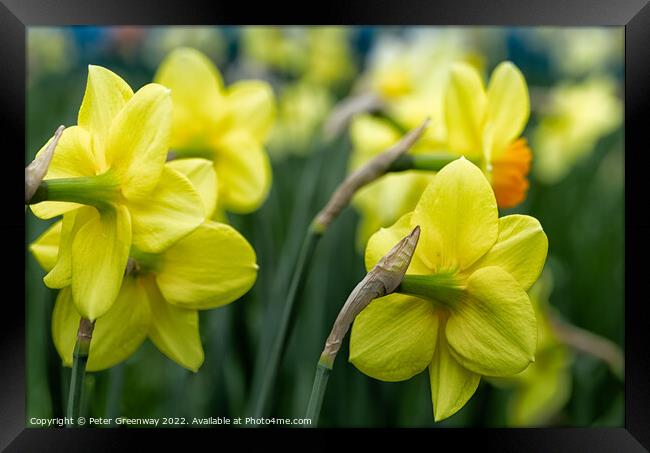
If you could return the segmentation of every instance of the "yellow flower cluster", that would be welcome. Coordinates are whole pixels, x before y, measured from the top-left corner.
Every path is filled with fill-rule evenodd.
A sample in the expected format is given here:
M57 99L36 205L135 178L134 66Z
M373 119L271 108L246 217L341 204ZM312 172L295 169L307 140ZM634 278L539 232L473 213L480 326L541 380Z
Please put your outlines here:
M104 67L90 66L87 85L76 125L64 130L45 179L47 199L30 207L42 219L64 216L32 244L30 248L47 273L43 281L50 287L60 289L53 317L52 337L65 364L70 365L80 317L96 322L88 366L91 371L107 368L129 357L147 336L168 357L195 372L204 360L199 334L197 310L213 308L232 302L249 290L257 276L256 256L250 244L232 226L210 220L224 210L248 213L260 206L268 192L272 173L263 145L274 118L274 97L267 83L246 80L225 88L217 69L201 52L183 47L172 52L161 65L155 81L134 92L124 80Z

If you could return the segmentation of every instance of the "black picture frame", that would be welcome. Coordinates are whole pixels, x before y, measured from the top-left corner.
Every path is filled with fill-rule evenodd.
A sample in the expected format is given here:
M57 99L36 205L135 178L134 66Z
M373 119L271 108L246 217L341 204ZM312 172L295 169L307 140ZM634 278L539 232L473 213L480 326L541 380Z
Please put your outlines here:
M26 27L36 25L109 24L113 25L276 24L471 25L625 26L625 308L625 424L623 428L505 429L469 431L465 429L438 429L433 435L423 430L409 430L410 435L418 435L433 448L441 441L452 442L455 448L475 444L500 451L604 451L647 451L650 447L650 362L649 343L650 305L642 287L650 270L644 259L650 252L650 219L645 215L650 178L645 175L649 163L650 143L646 135L650 114L650 0L541 0L523 2L519 0L405 0L388 2L375 0L331 1L316 5L310 2L284 7L273 1L252 6L241 2L217 2L142 0L65 0L3 0L0 4L0 126L6 170L2 179L4 208L0 229L3 244L2 299L3 309L0 320L0 447L12 451L114 451L124 445L159 436L159 430L150 430L145 437L140 429L25 429L25 350L24 277L25 241L13 240L25 232L25 218L19 207L19 160L24 160L25 134ZM190 448L215 439L212 430L193 430ZM371 433L375 441L390 441L397 434L391 430ZM277 438L288 434L275 430L256 430ZM293 430L288 435L301 437L315 430ZM183 431L169 430L162 435L163 441ZM239 437L249 438L247 430L228 430L245 434Z

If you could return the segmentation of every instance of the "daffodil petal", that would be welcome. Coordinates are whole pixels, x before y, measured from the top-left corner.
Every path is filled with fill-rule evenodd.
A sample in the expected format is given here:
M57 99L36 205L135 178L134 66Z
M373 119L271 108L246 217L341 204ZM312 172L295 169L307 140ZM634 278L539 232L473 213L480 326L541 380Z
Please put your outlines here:
M98 167L90 148L90 136L87 131L78 126L72 126L65 129L62 133L53 155L46 175L44 179L63 178L69 178L95 175ZM53 139L52 137L38 152L37 156L41 154L47 147Z
M204 360L204 354L199 333L198 311L181 308L167 303L158 288L153 278L145 284L152 315L152 321L149 328L149 337L157 348L168 357L180 365L194 372L198 371Z
M100 213L94 210L94 215L75 233L72 241L71 280L73 299L78 311L83 317L94 320L101 316L110 309L118 295L122 282L131 244L131 222L128 209L121 204L113 207L107 208Z
M379 380L392 382L406 380L424 370L431 361L436 343L438 320L431 303L418 298L396 294L392 294L373 301L357 316L353 324L350 340L350 354L349 361L365 374Z
M489 183L479 168L464 158L460 158L447 165L439 172L424 192L416 207L411 221L412 225L421 225L421 234L416 254L434 271L454 269L464 269L474 263L492 247L498 237L498 212L495 196Z
M88 77L84 97L78 114L78 125L90 133L92 137L92 145L96 158L102 159L110 127L114 119L132 97L133 92L127 83L115 73L101 66L88 65Z
M236 130L220 138L216 146L217 152L215 159L215 166L219 183L219 190L220 204L230 211L241 213L245 213L253 211L259 207L267 197L271 182L271 169L268 157L260 143L250 134L241 130Z
M210 218L216 209L218 189L216 173L212 162L206 159L197 158L176 159L166 164L167 167L177 171L187 177L200 195L204 205L206 217Z
M30 205L30 208L35 215L41 219L46 220L71 212L83 206L83 205L77 203L52 201L45 201L36 204Z
M60 237L60 244L58 248L58 254L55 263L43 280L46 286L53 288L62 288L71 285L72 263L72 241L74 236L81 226L93 217L96 210L92 207L85 206L77 210L68 213L63 216Z
M255 251L242 235L229 225L208 221L165 251L160 260L160 266L157 272L157 282L161 292L168 302L184 308L201 309L215 308L238 299L250 289L256 280L257 270Z
M499 234L496 242L486 255L480 258L472 267L469 273L478 268L490 266L498 266L513 276L524 290L528 290L538 278L544 266L548 249L548 240L538 220L532 217L524 215L512 215L499 218Z
M365 261L366 269L369 270L394 246L402 239L412 232L414 225L412 228L412 217L413 213L407 213L391 226L387 228L381 228L372 235L368 241L365 254ZM407 273L416 274L423 274L430 271L420 258L416 252L412 258Z
M227 88L226 95L228 106L228 116L231 122L230 125L235 128L241 128L248 132L260 142L265 141L273 125L276 113L275 101L272 89L268 83L262 81L252 80L235 82Z
M148 84L137 91L115 118L110 129L106 149L106 160L111 170L120 177L122 194L128 199L147 197L155 187L161 174L168 153L172 110L172 103L169 89L157 84Z
M468 64L464 63L455 63L451 70L446 94L444 100L444 109L448 138L448 143L451 151L471 156L479 156L481 152L481 132L486 110L487 99L481 78L477 70Z
M133 277L125 278L118 296L112 307L96 321L90 346L87 370L92 372L107 369L125 360L136 351L146 338L151 315L142 283ZM80 317L72 300L71 287L66 287L59 292L52 317L52 333L55 346L65 366L71 366Z
M463 407L476 391L480 381L480 375L467 370L454 359L450 352L444 333L440 332L433 359L429 367L429 372L434 418L436 423L453 415Z
M154 80L172 90L173 110L173 115L171 139L171 147L176 149L193 148L202 144L205 140L208 131L213 130L219 116L225 109L225 102L222 95L223 85L221 75L213 63L203 54L195 49L185 48L178 48L171 52L161 64Z
M129 202L133 231L133 245L142 251L152 253L156 253L165 249L182 237L189 233L202 223L205 218L203 203L200 196L188 178L168 166L165 166L158 184L148 199Z
M453 355L464 367L476 373L488 376L507 376L522 372L534 359L537 340L537 328L534 310L526 293L512 276L496 265L479 269L470 276L467 282L467 299L461 302L447 321L445 333Z
M59 246L63 222L59 221L53 224L32 243L30 244L29 249L41 267L48 273L56 264L59 251Z
M530 112L530 101L526 82L522 73L512 62L502 62L494 69L487 90L487 122L493 133L494 146L498 149L503 148L520 136L528 120Z

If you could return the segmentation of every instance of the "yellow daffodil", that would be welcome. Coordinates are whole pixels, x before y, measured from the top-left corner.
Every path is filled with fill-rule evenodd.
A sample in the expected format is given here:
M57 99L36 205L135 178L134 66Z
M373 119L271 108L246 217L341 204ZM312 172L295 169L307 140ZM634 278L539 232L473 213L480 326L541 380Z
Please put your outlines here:
M65 129L60 140L43 184L46 200L30 207L37 216L46 219L63 214L61 241L56 263L44 279L47 286L58 289L69 286L75 306L83 317L94 320L109 310L118 295L131 244L148 253L159 252L200 225L205 218L200 197L188 178L165 164L169 143L172 109L169 89L157 84L146 85L134 94L128 84L113 72L98 66L89 66L88 82L78 117L78 125Z
M199 333L198 310L212 309L232 302L248 291L255 281L257 272L255 253L249 243L232 226L208 221L160 253L146 253L136 248L131 249L130 271L123 279L117 299L111 308L96 321L87 367L88 371L97 371L111 367L129 357L148 338L167 356L185 368L195 371L201 366L204 356ZM71 287L67 286L59 291L52 319L52 333L55 346L66 366L71 366L80 315L73 303ZM55 262L61 238L62 222L57 222L32 244L30 249L43 268L48 271Z
M452 68L444 101L444 112L448 151L480 161L494 189L499 207L506 208L512 207L524 200L528 185L527 177L532 156L526 140L520 137L527 123L530 112L530 102L526 81L517 67L509 62L502 62L494 69L487 88L485 89L479 72L468 64L457 63Z
M266 82L251 80L237 82L225 88L218 70L210 60L199 51L188 48L179 48L170 53L159 68L155 78L157 82L171 89L171 97L173 101L173 118L170 145L173 157L177 159L189 157L203 157L213 161L218 182L219 206L226 210L241 213L251 212L259 207L266 198L271 184L271 167L263 145L272 127L275 114L274 100L272 90Z
M549 422L566 404L571 394L572 379L571 372L572 354L568 347L558 339L550 324L550 317L553 311L548 302L548 296L552 288L551 276L545 271L542 276L529 291L529 295L534 308L538 326L538 342L536 356L536 361L522 372L511 377L493 378L489 381L500 387L508 387L512 388L507 410L508 424L512 426L541 426Z
M384 381L399 381L411 378L428 367L435 421L447 418L462 408L476 390L481 376L509 376L523 371L534 359L537 336L535 314L526 291L537 279L543 267L547 251L547 238L538 221L530 216L514 215L499 218L496 200L489 183L479 168L462 157L444 167L424 192L414 211L404 216L390 228L381 229L370 238L366 251L366 266L369 270L391 247L418 225L421 229L420 240L406 275L396 294L377 299L361 312L353 324L350 343L350 361L365 374Z
M533 132L531 140L539 154L536 160L535 175L545 183L554 183L563 178L575 164L594 150L599 140L619 128L623 120L623 108L616 81L607 77L597 76L576 84L562 84L552 89L549 94L549 100L541 120Z

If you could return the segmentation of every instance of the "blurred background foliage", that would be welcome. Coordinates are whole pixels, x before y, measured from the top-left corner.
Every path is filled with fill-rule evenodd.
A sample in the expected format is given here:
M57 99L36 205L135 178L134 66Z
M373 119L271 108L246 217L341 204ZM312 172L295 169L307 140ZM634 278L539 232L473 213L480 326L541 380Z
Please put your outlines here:
M167 359L148 342L122 365L88 376L86 414L98 416L157 417L248 416L257 385L254 369L263 365L280 318L287 282L307 225L349 170L352 144L347 130L334 140L323 140L322 125L336 104L350 95L372 91L392 106L382 117L405 129L422 120L418 112L437 109L439 68L456 60L468 61L487 75L502 60L511 60L523 71L531 96L531 118L525 131L534 155L527 201L503 213L526 213L539 218L549 238L549 256L542 280L530 291L540 320L540 342L535 367L510 380L483 380L475 395L461 411L441 423L433 424L427 372L401 383L385 383L368 378L347 362L347 340L332 373L320 420L321 426L623 426L624 417L623 381L601 361L561 343L544 322L548 313L623 347L624 332L623 259L624 233L624 160L622 120L623 28L520 28L228 27L30 27L28 33L27 164L59 124L73 125L84 92L88 64L104 65L120 75L135 89L151 81L159 62L176 46L191 46L203 51L218 66L227 82L245 78L261 78L271 82L278 100L277 121L267 147L272 160L274 182L267 201L255 214L228 216L230 221L256 248L260 269L256 286L240 300L222 308L201 313L201 334L207 359L195 375ZM276 387L270 416L303 417L317 360L332 323L350 291L365 273L357 236L360 213L348 207L319 244ZM70 370L63 367L51 341L50 321L56 293L42 284L43 272L29 253L26 262L27 418L64 416ZM27 213L26 245L35 239L48 225Z

